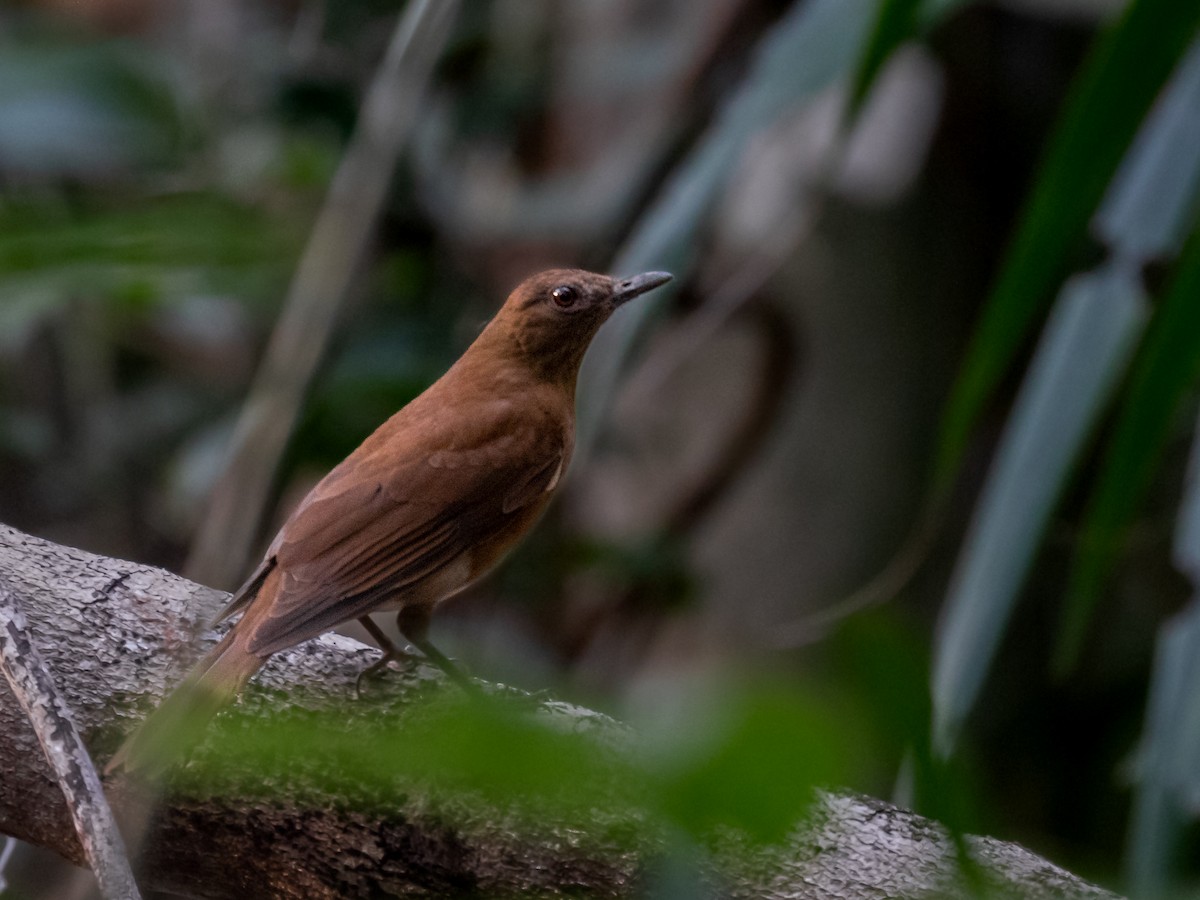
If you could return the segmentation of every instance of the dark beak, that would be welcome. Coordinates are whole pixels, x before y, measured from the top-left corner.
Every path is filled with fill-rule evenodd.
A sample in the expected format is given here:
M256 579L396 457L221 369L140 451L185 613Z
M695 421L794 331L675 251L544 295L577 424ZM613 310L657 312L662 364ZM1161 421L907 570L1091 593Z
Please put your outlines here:
M618 306L632 299L672 280L672 274L664 272L648 272L615 282L612 298L614 306Z

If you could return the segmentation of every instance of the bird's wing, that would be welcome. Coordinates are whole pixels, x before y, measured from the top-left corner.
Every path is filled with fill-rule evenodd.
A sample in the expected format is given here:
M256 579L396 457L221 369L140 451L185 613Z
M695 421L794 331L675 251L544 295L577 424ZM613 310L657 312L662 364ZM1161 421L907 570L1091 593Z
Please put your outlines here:
M210 623L210 627L219 624L245 607L256 597L267 576L275 564L274 558L269 556L261 562L254 572L231 597L227 605L220 610Z
M266 656L371 611L391 595L432 574L505 527L515 513L554 487L568 452L562 431L507 415L493 415L446 433L424 431L420 447L398 435L395 446L383 445L362 456L352 456L318 484L284 526L268 554L281 570L280 586L266 611L255 617L250 650Z

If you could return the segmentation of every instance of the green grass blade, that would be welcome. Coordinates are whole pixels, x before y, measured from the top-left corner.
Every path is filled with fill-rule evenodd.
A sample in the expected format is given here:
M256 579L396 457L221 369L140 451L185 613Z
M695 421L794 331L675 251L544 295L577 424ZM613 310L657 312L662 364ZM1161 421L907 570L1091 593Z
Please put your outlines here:
M1006 429L957 564L947 598L935 652L932 681L934 749L942 758L951 755L960 728L978 695L1051 512L1093 424L1123 372L1145 322L1146 301L1134 274L1113 267L1069 281L1056 303Z
M877 76L892 53L915 33L918 25L918 13L923 4L923 0L882 0L869 37L852 80L847 117L850 122L856 117Z
M1136 361L1130 383L1088 507L1071 579L1055 665L1060 673L1071 670L1078 658L1087 626L1103 582L1109 571L1123 532L1145 490L1169 434L1181 401L1200 375L1200 230L1190 239Z
M953 477L976 418L1046 305L1055 287L1067 269L1072 251L1081 245L1087 225L1136 128L1200 26L1200 3L1171 0L1133 0L1121 18L1099 38L1076 82L1045 157L1006 260L985 309L949 403L934 467L935 489L943 491Z
M930 27L959 7L967 5L972 0L881 0L871 31L852 78L847 120L852 122L856 117L880 72L892 54L901 44Z
M1200 42L1199 34L1133 143L1094 222L1093 231L1116 253L1143 263L1150 261L1176 258L1186 240L1200 205L1200 114Z
M1194 600L1190 607L1162 628L1158 637L1142 743L1137 755L1135 771L1137 786L1133 801L1126 860L1127 878L1133 897L1168 897L1172 862L1188 819L1194 814L1188 809L1188 798L1195 798L1198 787L1194 762L1200 743L1200 708L1193 702L1200 685L1200 605Z

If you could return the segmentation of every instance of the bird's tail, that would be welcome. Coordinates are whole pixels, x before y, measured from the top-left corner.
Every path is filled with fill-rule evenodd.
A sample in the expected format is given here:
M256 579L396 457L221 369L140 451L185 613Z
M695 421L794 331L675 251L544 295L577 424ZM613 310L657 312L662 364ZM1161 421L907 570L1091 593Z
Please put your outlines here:
M148 778L158 777L199 742L208 723L224 707L229 704L265 662L264 658L249 652L242 630L235 626L188 674L183 680L122 744L105 768L106 775L121 770Z

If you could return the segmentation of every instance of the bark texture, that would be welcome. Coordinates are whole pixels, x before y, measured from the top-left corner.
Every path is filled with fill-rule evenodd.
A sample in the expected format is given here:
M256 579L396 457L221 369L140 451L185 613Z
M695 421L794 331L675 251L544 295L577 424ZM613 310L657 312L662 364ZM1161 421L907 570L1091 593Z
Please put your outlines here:
M633 896L655 841L629 841L639 816L598 813L588 829L552 820L531 821L497 805L437 797L437 786L408 793L402 803L382 809L355 796L335 796L302 772L289 773L263 793L199 798L169 794L145 850L145 879L148 885L202 897L305 898L479 896ZM100 763L215 636L198 632L227 596L164 571L67 548L0 526L0 577L22 595L35 640ZM967 885L950 841L937 824L882 802L858 796L825 795L787 843L769 850L744 847L732 838L717 849L710 879L718 894L741 898L867 898L968 895L983 882L993 897L1113 897L1016 845L985 838L967 839L980 881ZM250 723L269 710L277 716L312 709L345 716L348 729L363 716L412 716L439 691L443 676L426 666L391 678L385 689L352 701L354 679L378 653L346 638L327 636L273 657L238 705L236 716ZM5 687L0 695L0 831L55 850L76 863L82 856L67 810L25 715ZM602 715L563 703L541 702L536 714L566 730L590 736L618 755L628 736L626 728ZM109 785L114 806L122 803L121 785Z
M24 712L36 735L70 813L84 855L97 880L103 897L140 900L140 894L128 858L126 847L90 754L75 724L69 708L39 652L30 631L20 598L4 583L0 581L0 665L13 697ZM3 867L0 863L0 894L3 890Z

